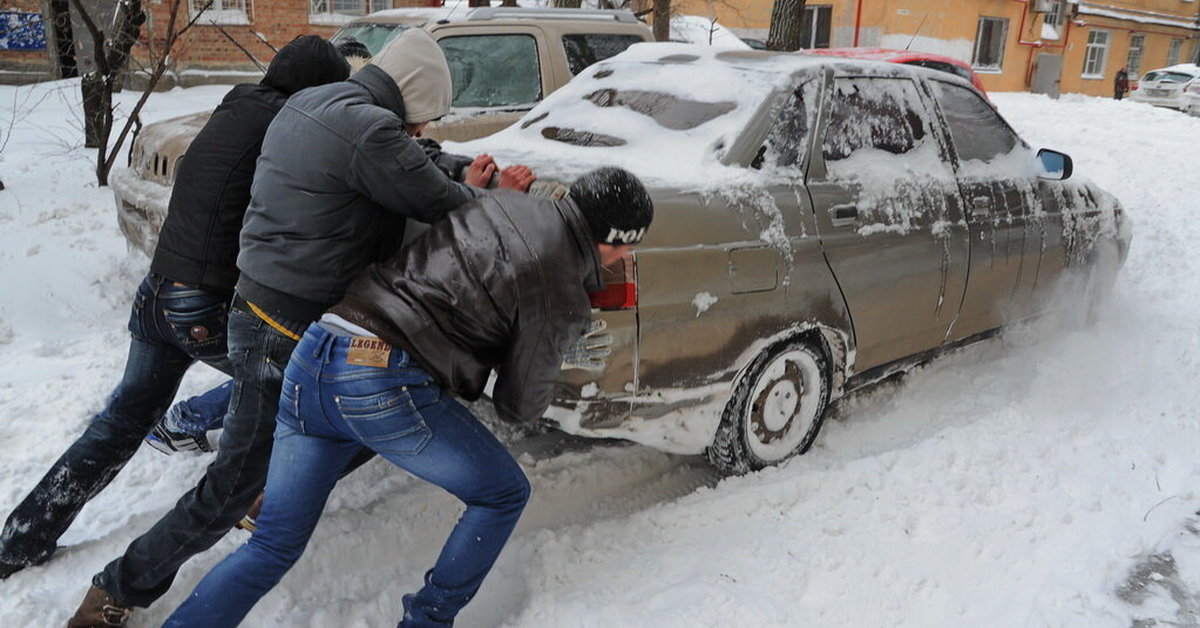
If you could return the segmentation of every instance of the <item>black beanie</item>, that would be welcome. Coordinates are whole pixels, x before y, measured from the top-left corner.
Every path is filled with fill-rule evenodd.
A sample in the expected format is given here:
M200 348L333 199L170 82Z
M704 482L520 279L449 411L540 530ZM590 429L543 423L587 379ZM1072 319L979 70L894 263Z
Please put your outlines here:
M615 245L636 244L642 240L653 218L653 203L645 188L635 175L621 168L607 167L589 172L574 182L570 188L570 195L583 214L597 243Z

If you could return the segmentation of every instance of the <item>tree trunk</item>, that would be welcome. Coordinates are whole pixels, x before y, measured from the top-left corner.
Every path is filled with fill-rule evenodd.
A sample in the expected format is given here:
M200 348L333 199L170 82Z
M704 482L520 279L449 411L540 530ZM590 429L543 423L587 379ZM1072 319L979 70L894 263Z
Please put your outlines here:
M490 7L490 0L468 0L468 7Z
M506 7L519 7L517 0L502 0L501 6Z
M670 40L670 17L671 11L670 0L654 0L652 11L653 23L653 33L655 41L666 42Z
M805 0L774 0L774 4L772 9L769 33L766 45L767 50L792 51L801 49L801 37L805 3Z
M557 8L581 8L582 4L581 0L553 0L552 5Z
M102 146L101 141L103 120L104 80L100 74L94 71L84 75L81 82L82 100L84 116L85 148L98 148Z
M68 0L50 0L49 5L51 28L55 51L55 61L59 78L72 78L78 76L78 69L70 9Z

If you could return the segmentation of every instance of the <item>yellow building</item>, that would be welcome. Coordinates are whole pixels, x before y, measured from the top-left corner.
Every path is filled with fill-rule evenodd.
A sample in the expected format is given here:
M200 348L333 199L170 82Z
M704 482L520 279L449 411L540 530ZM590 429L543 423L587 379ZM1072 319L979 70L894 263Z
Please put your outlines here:
M1149 70L1183 62L1200 63L1200 0L809 0L805 9L804 47L873 47L907 49L951 56L972 64L989 91L1072 92L1111 96L1116 72L1126 66L1131 80ZM714 17L743 37L766 39L773 0L675 0L675 11Z

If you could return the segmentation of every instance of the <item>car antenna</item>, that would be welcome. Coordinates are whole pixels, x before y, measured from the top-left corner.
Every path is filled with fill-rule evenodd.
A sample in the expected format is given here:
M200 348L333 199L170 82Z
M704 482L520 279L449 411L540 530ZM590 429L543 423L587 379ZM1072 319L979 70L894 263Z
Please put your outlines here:
M457 1L451 11L445 15L442 19L448 21L449 19L457 9L467 2L467 0L457 0Z
M923 27L924 24L928 17L929 12L927 11L921 21L916 31L906 46L904 50L908 51Z

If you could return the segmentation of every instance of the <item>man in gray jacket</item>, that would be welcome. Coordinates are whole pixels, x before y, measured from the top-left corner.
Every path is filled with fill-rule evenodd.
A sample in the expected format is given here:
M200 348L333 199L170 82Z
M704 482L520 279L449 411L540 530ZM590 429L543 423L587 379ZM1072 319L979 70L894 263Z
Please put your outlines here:
M389 262L369 267L348 289L343 300L307 330L286 370L270 475L259 525L249 542L212 570L164 625L168 628L233 628L301 555L342 468L365 446L414 475L438 485L462 500L466 506L419 592L403 597L404 615L399 628L447 628L480 587L518 520L531 492L527 478L509 452L455 397L477 400L492 369L498 371L493 401L501 417L515 422L540 419L550 403L563 353L592 321L588 292L603 289L602 265L614 263L643 238L653 218L652 200L632 173L602 167L572 184L569 199L554 200L505 193L474 200L434 225Z
M212 546L246 514L265 484L284 369L305 327L342 296L346 286L368 263L389 257L399 246L407 218L431 222L479 194L479 189L452 181L434 165L414 139L426 124L450 111L451 87L449 68L435 40L424 30L414 28L402 34L348 81L307 90L293 96L271 123L263 142L240 239L239 278L229 315L228 343L235 384L217 456L200 481L168 513L93 579L93 584L68 628L123 626L134 606L146 607L168 590L181 564ZM501 186L525 190L534 178L528 169L518 165L501 172ZM484 155L469 168L468 181L483 185L493 174L496 164Z

